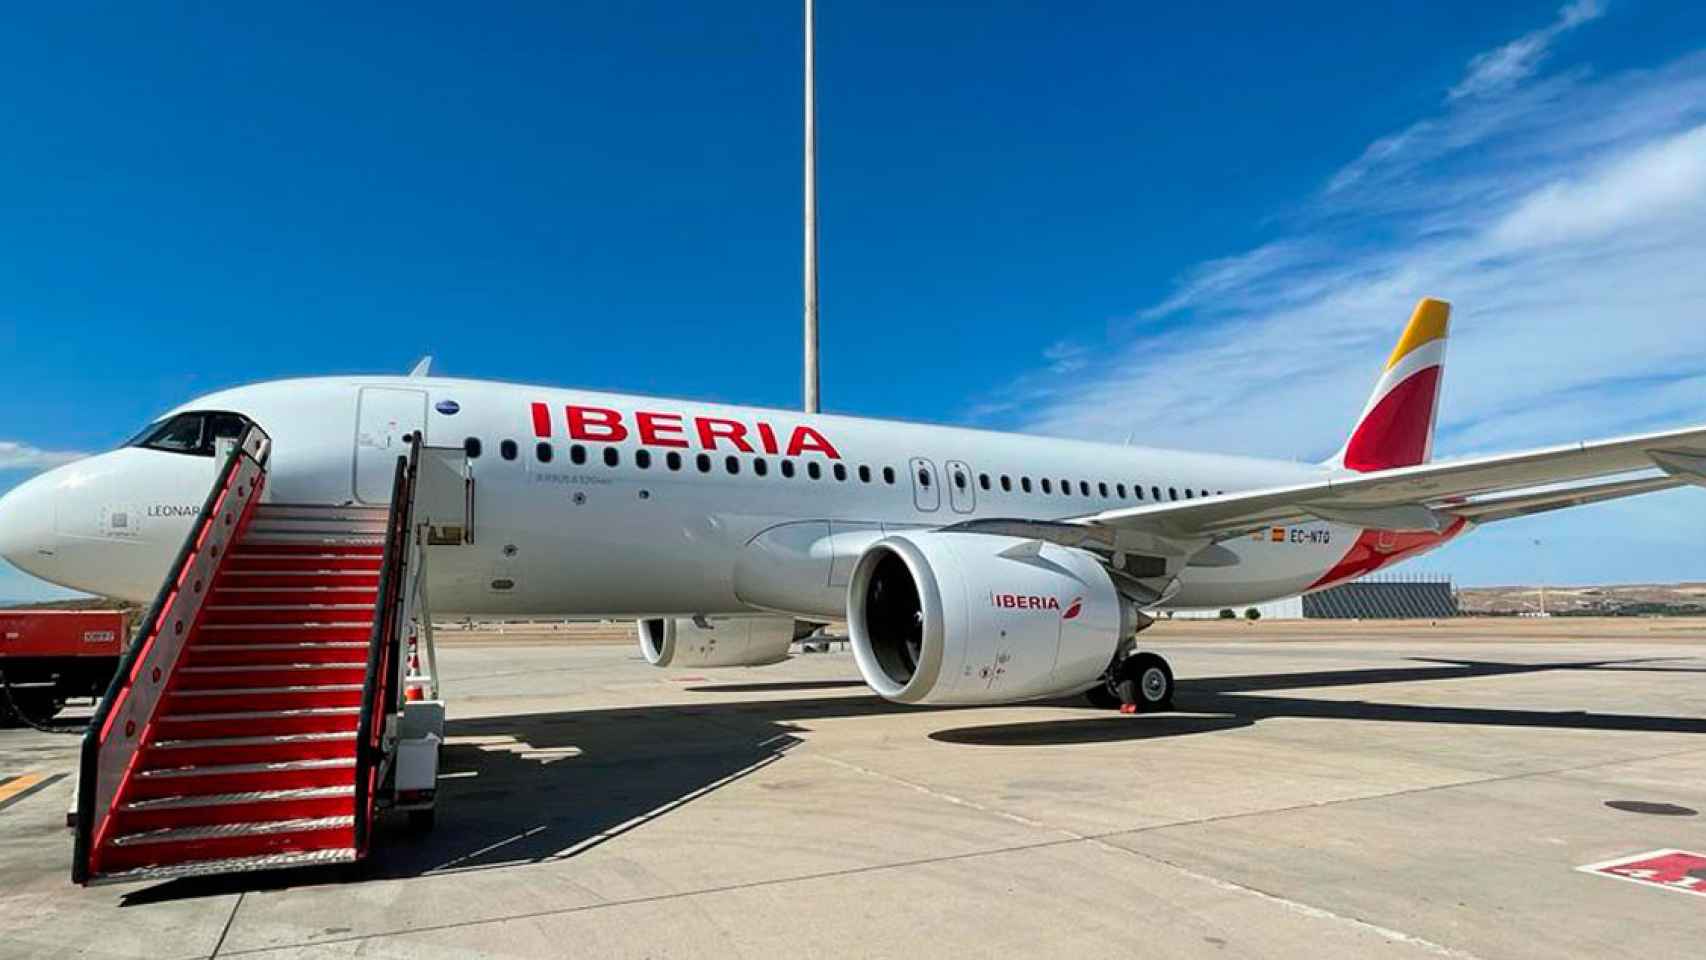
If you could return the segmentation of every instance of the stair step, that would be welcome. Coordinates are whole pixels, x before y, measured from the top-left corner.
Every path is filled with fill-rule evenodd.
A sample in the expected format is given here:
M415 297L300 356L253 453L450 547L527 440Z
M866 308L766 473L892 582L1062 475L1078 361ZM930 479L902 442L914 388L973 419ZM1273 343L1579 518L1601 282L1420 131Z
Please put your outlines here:
M275 551L248 553L237 551L228 556L226 569L233 572L285 572L370 571L376 573L382 562L380 555L350 555L320 552L302 554Z
M366 680L366 657L353 662L270 663L180 667L175 680L175 691L182 693L208 689L228 690L237 689L273 689L296 686L324 686L334 684L361 684Z
M338 520L274 520L270 518L256 518L244 535L239 551L267 552L277 546L279 552L303 552L313 548L306 537L319 537L329 548L327 552L371 552L377 556L374 547L386 547L386 529L390 525L382 520L363 520L359 522L342 522Z
M345 826L353 827L353 815L318 818L307 818L214 824L153 830L118 836L109 841L113 846L122 847L142 844L171 843L207 839L309 831Z
M256 735L293 733L353 731L358 727L360 715L359 705L286 709L266 709L232 712L184 712L167 714L156 721L161 737L184 738L227 735L236 732Z
M354 785L348 784L326 787L250 791L235 793L171 796L125 803L116 812L117 822L113 830L123 833L182 826L349 815L353 812Z
M265 871L297 867L327 866L354 862L360 859L353 845L348 847L282 852L253 856L191 861L161 866L141 867L102 873L91 878L91 884L101 884L154 881L186 877L218 875L244 872Z
M315 587L344 588L362 588L377 591L380 571L241 571L225 570L217 577L212 588L215 593L234 588L296 590Z
M186 666L264 666L309 663L349 663L364 666L369 643L357 641L342 641L330 642L308 641L292 643L198 644L187 647L184 654Z
M286 710L296 708L318 707L359 706L363 683L343 683L339 684L297 685L273 687L228 687L188 690L174 690L167 699L167 713L206 713Z
M202 794L216 794L343 785L352 782L355 763L354 756L266 763L245 763L166 768L139 771L131 777L127 799L144 799Z
M183 739L159 739L149 744L143 755L142 769L166 769L193 766L283 762L301 760L353 757L356 749L356 730L229 737L210 737Z
M377 583L342 586L263 587L229 586L216 586L209 598L209 604L225 606L282 606L312 604L353 604L371 607L377 598Z
M373 608L372 604L314 604L236 605L227 603L205 607L204 625L239 624L315 624L371 621Z
M257 624L228 624L222 623L204 624L198 627L199 637L204 641L218 645L250 642L273 643L313 640L327 642L351 642L368 640L372 630L371 619L310 624L271 623Z
M271 502L258 505L253 516L270 520L341 518L355 520L388 519L389 508L385 506L294 504Z
M350 849L354 841L354 819L353 815L291 820L220 824L162 829L113 838L96 853L101 873L171 866L188 862Z

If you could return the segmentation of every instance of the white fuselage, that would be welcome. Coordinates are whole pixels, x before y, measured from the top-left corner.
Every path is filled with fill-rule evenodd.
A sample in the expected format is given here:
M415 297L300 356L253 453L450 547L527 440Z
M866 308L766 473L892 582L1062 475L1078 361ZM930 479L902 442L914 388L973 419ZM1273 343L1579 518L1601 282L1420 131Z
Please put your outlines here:
M427 567L434 610L474 615L624 616L769 611L838 618L854 558L885 530L937 527L975 518L1061 519L1121 507L1320 479L1323 468L1312 465L646 397L441 378L349 377L273 382L211 394L173 412L220 411L248 416L272 437L268 499L283 503L384 503L407 435L420 430L426 446L469 449L472 543L430 547ZM139 600L152 597L214 475L212 459L128 446L36 477L0 501L0 549L19 567L69 587ZM1296 594L1355 576L1443 541L1392 538L1338 523L1272 529L1228 543L1237 564L1184 568L1163 607L1237 606Z

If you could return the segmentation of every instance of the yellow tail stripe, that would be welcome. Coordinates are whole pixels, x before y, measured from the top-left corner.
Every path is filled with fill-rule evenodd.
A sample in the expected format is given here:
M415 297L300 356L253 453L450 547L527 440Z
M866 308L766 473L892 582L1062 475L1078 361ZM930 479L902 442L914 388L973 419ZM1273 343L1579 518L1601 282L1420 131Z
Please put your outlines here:
M1431 298L1425 298L1419 301L1407 326L1388 362L1387 369L1394 367L1409 353L1426 344L1446 337L1449 324L1450 306L1448 302Z

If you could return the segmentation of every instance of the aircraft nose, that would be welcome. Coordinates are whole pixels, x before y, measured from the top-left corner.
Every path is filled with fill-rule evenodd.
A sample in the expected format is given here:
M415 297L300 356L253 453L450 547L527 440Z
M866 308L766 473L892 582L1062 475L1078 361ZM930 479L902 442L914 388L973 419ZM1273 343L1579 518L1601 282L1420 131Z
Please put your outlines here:
M44 475L27 481L0 497L0 556L19 568L30 572L54 552L53 492Z

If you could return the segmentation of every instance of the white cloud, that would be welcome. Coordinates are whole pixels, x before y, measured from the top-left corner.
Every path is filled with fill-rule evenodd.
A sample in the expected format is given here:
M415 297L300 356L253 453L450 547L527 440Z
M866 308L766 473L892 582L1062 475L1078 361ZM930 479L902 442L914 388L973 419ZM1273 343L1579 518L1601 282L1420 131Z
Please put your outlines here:
M984 409L984 420L1043 433L1194 448L1319 460L1340 445L1417 297L1434 294L1455 303L1438 453L1442 456L1511 449L1706 420L1706 139L1706 56L1703 52L1656 69L1601 76L1573 71L1449 101L1442 110L1376 142L1334 176L1269 242L1189 270L1172 294L1135 312L1116 340L1086 350L1087 363L1066 377L1041 368L995 395L1014 406ZM1653 558L1686 556L1680 544L1706 541L1706 504L1683 516L1670 515L1692 490L1616 508L1619 518L1655 510L1651 522L1618 528L1630 537L1663 527L1672 539L1650 543ZM1629 578L1598 571L1617 557L1648 556L1625 542L1622 552L1581 550L1568 557L1583 578ZM1600 15L1597 3L1568 6L1549 30L1560 31Z
M40 470L60 465L84 457L85 453L65 451L46 451L28 444L10 441L0 441L0 472L16 470Z
M1699 223L1706 198L1706 125L1677 136L1633 151L1579 181L1561 180L1532 193L1491 229L1492 240L1499 246L1513 248L1573 243L1605 236L1625 228L1652 229L1673 221L1688 225Z
M1554 21L1546 27L1528 33L1500 47L1478 54L1470 61L1466 76L1448 92L1448 99L1454 100L1502 92L1534 74L1558 37L1574 28L1604 15L1604 5L1597 0L1574 0L1560 8Z
M1052 373L1061 374L1071 373L1084 368L1088 363L1088 348L1070 341L1058 341L1044 350L1043 357L1049 364L1049 369Z

